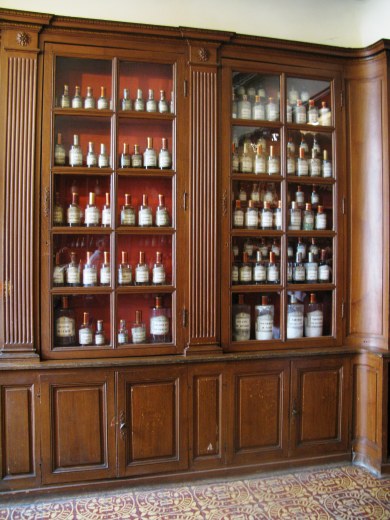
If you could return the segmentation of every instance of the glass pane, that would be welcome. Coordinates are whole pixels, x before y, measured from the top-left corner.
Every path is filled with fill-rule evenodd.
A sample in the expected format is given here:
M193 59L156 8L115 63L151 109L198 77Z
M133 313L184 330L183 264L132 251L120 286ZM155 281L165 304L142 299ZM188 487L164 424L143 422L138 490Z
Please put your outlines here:
M326 133L293 130L289 130L287 136L287 176L312 177L333 178L332 155L332 134Z
M287 88L286 119L287 123L307 124L327 126L332 126L331 99L331 90L329 81L316 80L299 78L287 78Z
M232 145L232 173L245 173L263 175L281 175L280 156L280 134L279 129L275 128L233 126Z
M314 291L309 293L300 291L288 291L288 298L286 318L286 339L294 339L307 337L316 338L314 337L330 336L332 333L332 320L334 292L330 291Z
M233 79L232 108L232 117L239 119L247 119L271 121L280 121L280 81L279 76L271 76L254 73L247 73L233 72Z
M232 296L232 341L235 342L254 341L252 340L262 341L271 340L280 338L280 293L274 292L257 292L253 293L234 293Z

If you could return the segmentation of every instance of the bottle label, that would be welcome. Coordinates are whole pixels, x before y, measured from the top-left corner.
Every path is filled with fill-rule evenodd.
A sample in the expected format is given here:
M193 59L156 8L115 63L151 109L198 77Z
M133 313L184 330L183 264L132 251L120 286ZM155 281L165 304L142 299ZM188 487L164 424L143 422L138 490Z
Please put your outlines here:
M80 270L78 266L70 266L67 268L66 275L67 283L70 284L79 284L80 282Z
M235 321L235 330L238 331L250 331L250 314L243 312L236 314Z
M145 209L140 209L138 215L138 222L139 226L152 226L153 222L152 221L152 212L150 208L143 208Z
M69 153L69 162L70 166L82 166L82 152L80 147L74 147L72 146Z
M264 120L265 118L265 108L263 104L259 103L257 104L255 104L253 110L253 119L258 120Z
M121 223L122 225L135 226L135 212L131 209L122 209L121 214Z
M251 119L252 115L251 106L250 102L246 101L248 102L241 102L239 105L239 118L246 119Z
M289 311L287 317L287 338L290 339L298 338L303 336L303 313L298 311Z
M88 167L93 167L97 166L97 158L95 154L93 153L88 153L86 159L86 163Z
M268 172L270 175L279 173L279 161L277 157L270 157L268 161Z
M311 196L311 202L312 206L314 206L318 205L319 201L319 195L317 193L313 193Z
M97 108L100 110L106 110L109 108L109 104L107 99L102 97L98 99L97 104Z
M310 252L312 252L314 256L317 256L319 251L319 249L317 245L313 244L310 247Z
M87 96L84 101L84 108L89 109L91 109L95 108L95 101L93 97L91 96L89 97Z
M241 162L240 160L241 166L241 172L246 173L251 173L252 171L252 161L251 157L247 156L243 156L245 157L241 157Z
M300 230L301 225L301 215L300 211L292 210L290 213L290 224L291 228Z
M305 337L318 337L323 335L323 314L321 310L314 310L316 311L308 312L305 321Z
M279 280L279 271L277 266L276 265L272 265L267 267L267 281L272 282L278 282Z
M161 316L157 316L151 317L150 322L150 333L153 335L161 336L169 333L169 321L167 317L163 315L159 315Z
M255 265L253 272L254 281L257 282L262 282L266 281L266 270L265 266L260 264L261 265Z
M58 165L65 165L66 156L65 152L65 148L61 145L56 145L55 148L55 164Z
M157 266L153 267L153 283L156 284L165 284L166 278L165 270L163 266L161 265L162 266Z
M261 214L261 227L264 228L272 228L273 222L273 215L271 211L263 211Z
M256 156L255 161L255 174L265 174L266 172L266 161L264 156Z
M299 160L298 161L298 176L307 176L308 174L308 163L305 159L301 159Z
M64 316L60 316L56 321L56 336L62 338L67 338L71 337L75 335L75 320L72 318Z
M235 211L233 216L234 226L237 227L243 227L244 223L244 214L240 209L239 211Z
M254 248L254 244L251 242L248 241L244 243L244 252L247 252L249 257L253 255Z
M303 207L305 202L305 196L304 192L298 191L297 191L295 196L295 200L297 203L299 207Z
M308 230L312 230L314 227L314 215L312 214L308 214L310 215L304 215L303 225L303 229Z
M132 271L128 268L125 269L121 268L118 271L118 284L121 285L127 285L132 283Z
M171 164L172 164L171 160L171 156L168 150L161 150L159 154L159 168L171 168Z
M156 226L158 227L169 226L169 215L167 210L165 209L157 209L156 212Z
M253 211L247 211L245 215L245 219L246 227L257 227L258 225L258 215L257 210Z
M60 106L62 108L70 108L70 99L69 95L65 94L62 97L61 95Z
M300 109L296 109L296 123L299 124L305 124L306 122L306 111L303 106L303 109L299 110Z
M316 282L318 278L318 265L314 263L312 264L306 264L306 280L308 281L312 281Z
M131 328L132 340L132 342L136 344L143 343L146 341L146 331L145 327L140 326L136 326Z
M67 220L68 224L72 224L79 225L81 222L81 212L79 208L75 206L73 206L68 208L67 213Z
M138 283L148 283L149 281L149 271L147 266L145 265L140 265L142 266L137 266L135 270L135 282Z
M60 266L55 266L53 273L53 283L58 284L63 284L64 282L64 268Z
M124 344L128 343L128 334L124 332L119 332L118 335L118 344Z
M288 158L287 161L287 174L290 175L294 175L295 173L295 160L292 158Z
M259 191L252 191L251 195L250 196L251 200L255 202L259 202L260 200L260 195Z
M306 257L306 245L302 243L298 243L297 246L297 253L301 253L302 257L302 259L303 261Z
M330 161L324 161L322 167L322 169L323 177L326 178L332 177L332 166Z
M100 213L97 207L87 207L85 210L85 224L88 225L99 225Z
M88 345L92 344L92 331L88 328L84 328L79 330L79 344L82 345Z
M256 321L256 339L261 340L267 340L272 339L273 323L273 318L272 314L259 315Z
M316 215L316 229L318 230L322 230L326 229L327 223L327 221L326 214L322 213Z
M82 98L79 96L72 98L72 108L78 109L82 108Z
M134 168L142 168L143 164L142 163L142 155L140 154L135 154L131 156L131 166Z
M330 267L327 265L320 265L319 268L319 280L324 282L328 282L330 279Z
M105 285L109 285L111 282L111 275L110 266L102 266L100 272L100 283Z
M235 154L234 153L232 160L232 171L234 172L238 172L239 170L239 159L237 155Z
M267 120L270 121L274 121L278 120L279 116L279 113L276 105L272 103L267 105Z
M273 244L271 250L276 256L280 256L280 248L277 244Z
M296 265L293 271L293 275L294 281L296 281L300 282L305 281L305 269L303 265Z
M107 226L111 226L111 212L110 208L104 208L102 212L102 225Z
M134 103L134 110L137 111L143 111L145 108L145 104L143 99L139 99L137 98Z
M144 167L155 168L156 168L157 164L157 159L155 151L152 149L146 149L144 153Z
M308 123L311 124L318 124L318 114L317 110L313 109L309 109L308 114Z
M108 155L102 154L100 154L98 158L98 164L99 168L105 168L109 167Z
M160 100L158 105L158 109L160 113L168 113L169 111L168 103L164 100Z
M121 167L123 168L127 168L131 166L131 159L130 155L126 154L122 154L121 157Z
M95 345L100 346L105 344L105 337L103 333L100 332L95 334Z
M252 280L252 270L250 266L241 266L239 270L239 277L241 282L251 282Z
M63 208L60 206L56 206L54 207L53 216L53 221L54 225L59 225L63 224L64 215Z
M86 266L83 271L83 285L96 285L97 283L97 273L95 268L93 267Z
M234 283L238 282L239 274L239 270L237 266L233 266L232 269L232 282Z
M317 159L312 159L311 164L310 173L312 177L322 176L321 175L321 162Z
M247 194L245 190L241 190L239 194L239 200L242 202L246 202L247 200Z
M282 212L277 210L275 216L275 225L277 229L281 229L282 227Z

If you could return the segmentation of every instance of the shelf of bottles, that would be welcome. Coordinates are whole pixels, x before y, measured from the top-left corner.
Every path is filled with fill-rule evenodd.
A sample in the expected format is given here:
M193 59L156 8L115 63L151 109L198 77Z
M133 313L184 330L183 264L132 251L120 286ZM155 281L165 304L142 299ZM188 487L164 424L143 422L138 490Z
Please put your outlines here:
M231 130L231 172L229 184L230 202L228 213L230 220L230 318L227 346L233 349L259 349L280 346L322 344L335 335L334 313L336 291L334 257L337 241L336 216L336 182L333 159L335 132L332 117L332 81L297 78L284 75L270 75L248 72L232 72Z
M81 351L107 351L124 348L132 353L141 348L143 356L149 347L153 353L175 342L175 209L175 127L176 121L174 97L175 66L171 64L153 64L116 59L91 59L57 56L55 60L55 80L52 113L53 142L51 164L52 209L50 230L51 242L51 276L52 350L58 352Z

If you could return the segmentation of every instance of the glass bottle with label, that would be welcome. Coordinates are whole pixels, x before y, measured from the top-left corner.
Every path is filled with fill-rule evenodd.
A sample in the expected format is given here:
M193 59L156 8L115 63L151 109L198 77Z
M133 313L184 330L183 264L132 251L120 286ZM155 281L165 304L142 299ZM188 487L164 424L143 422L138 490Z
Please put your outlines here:
M129 343L128 330L127 331L126 321L123 319L121 319L119 325L118 333L117 337L117 341L119 345L123 345Z
M233 227L236 228L243 228L244 226L244 213L241 207L241 201L236 199L235 208L233 212Z
M243 173L252 173L253 171L253 161L251 156L249 153L249 146L247 142L246 141L243 145L243 151L239 159L239 164L240 172Z
M238 197L242 204L247 202L247 193L244 184L240 184L239 197Z
M316 150L313 147L312 152L312 156L309 162L309 173L311 177L320 177L322 173L322 166L321 161L317 154Z
M295 118L294 119L295 123L300 124L306 124L307 118L306 109L305 105L302 104L302 100L298 99L295 107L294 114Z
M308 162L305 156L305 151L302 145L299 149L299 157L297 163L297 175L300 176L308 176Z
M319 248L314 237L312 237L310 246L309 247L309 252L313 253L313 257L315 261L318 261L319 257Z
M265 108L264 104L261 100L260 96L256 94L255 99L255 101L252 108L252 119L257 120L265 120Z
M306 259L307 251L307 247L305 243L303 241L301 237L299 237L298 240L296 252L300 252L302 256L302 260L304 260Z
M108 168L109 166L109 158L107 153L105 144L101 143L100 148L100 153L98 157L98 167L101 168Z
M243 261L239 268L239 283L247 285L252 283L252 266L250 262L248 256L248 254L245 250L243 253Z
M250 100L249 100L247 95L244 94L240 100L238 102L238 118L243 119L247 119L247 120L252 118L252 106Z
M70 262L66 268L66 285L72 287L76 287L81 285L81 271L80 264L77 260L75 252L70 252Z
M165 90L160 90L160 98L158 104L158 112L161 113L169 113L169 106L167 101L166 98Z
M131 157L129 153L129 147L128 143L123 143L123 150L120 159L120 167L123 168L127 168L131 167Z
M155 299L154 307L150 311L150 339L152 343L165 343L170 341L170 336L169 309L163 307L162 302L162 298L158 296Z
M170 225L170 219L167 207L165 205L165 198L163 194L159 194L158 197L158 201L159 199L158 205L156 209L155 220L155 225L158 227L166 227Z
M271 250L274 253L277 260L278 262L280 258L280 245L278 241L278 239L274 238L272 243Z
M314 228L314 213L312 210L311 203L306 203L304 213L303 211L303 216L302 229L305 230L313 230Z
M276 257L275 253L271 251L269 254L269 261L267 267L267 283L277 284L280 282L279 265L276 261Z
M270 203L268 201L264 201L264 205L260 215L260 228L264 230L268 230L272 229L273 225L273 213L270 207Z
M155 285L165 285L166 283L166 275L165 268L162 262L162 253L158 251L156 253L156 261L154 265L153 264L152 275L152 284Z
M245 215L245 227L248 229L257 229L258 227L259 221L259 217L257 208L254 206L254 202L250 199L248 205Z
M238 152L235 143L232 143L232 172L235 173L239 172L240 164Z
M291 204L291 208L289 212L289 222L288 229L291 230L299 230L301 229L302 221L302 216L301 211L298 207L298 205L296 201L292 201Z
M269 121L278 121L279 119L279 103L275 101L273 97L269 97L268 99L268 103L266 105L266 120Z
M261 298L261 305L255 305L255 315L256 319L255 324L255 334L256 340L271 340L273 337L274 309L274 305L270 304L267 296L263 295Z
M121 100L121 110L124 111L131 111L132 109L132 102L130 98L129 90L128 88L124 88L123 93L123 97Z
M61 306L56 310L55 317L55 346L70 346L75 345L76 341L76 327L75 316L73 310L69 306L69 301L67 296L62 296L61 301Z
M135 310L135 320L131 326L131 338L133 344L141 344L146 342L146 326L144 322L142 322L142 310Z
M62 134L58 132L57 137L57 142L55 146L54 155L54 164L58 166L65 166L66 162L66 155L65 148L62 142Z
M95 193L90 191L89 196L89 202L86 207L85 212L85 225L88 227L94 227L99 226L100 222L100 212L95 203Z
M266 282L267 275L266 270L266 266L262 259L262 255L260 250L256 250L256 260L255 264L253 268L253 280L255 284L265 284Z
M72 201L67 210L67 224L72 227L81 225L81 210L79 206L78 199L78 194L74 192L72 194Z
M98 161L97 156L94 150L94 144L91 140L88 144L88 150L86 158L86 163L87 167L97 167Z
M141 89L137 89L136 100L135 98L134 105L134 110L137 111L144 111L145 109L145 103L143 97L143 93Z
M100 110L108 110L109 108L109 101L106 95L106 88L102 86L101 87L100 92L100 96L97 101L97 108Z
M156 152L153 148L153 138L151 137L147 137L147 147L144 152L143 157L143 162L144 168L149 169L158 167L157 166L157 156Z
M318 125L318 121L319 115L317 107L315 105L314 100L310 99L309 101L308 116L308 124L317 125Z
M307 306L306 316L304 321L305 329L305 337L319 337L323 335L323 311L322 304L318 302L315 294L311 292L310 296L310 300Z
M266 174L267 172L267 163L266 158L263 152L263 148L262 145L258 144L257 146L257 150L255 158L254 171L255 174L260 174L258 175Z
M60 201L60 195L57 191L55 194L55 200L53 210L53 225L56 226L60 226L64 225L64 209Z
M287 283L291 283L293 280L293 271L294 267L293 254L293 248L290 246L288 246L287 253Z
M319 195L318 193L315 185L313 185L311 196L311 202L313 210L317 209L317 208L319 204Z
M323 150L322 172L322 174L323 178L331 178L332 176L332 164L330 160L328 158L328 154L327 150Z
M274 212L274 228L278 230L281 230L282 228L282 202L280 199L278 202L278 205Z
M75 93L72 99L71 104L72 108L75 109L81 109L83 106L83 101L80 92L80 88L79 86L75 86Z
M294 153L289 150L287 152L287 175L295 175L296 173L296 160L294 154Z
M302 303L299 303L295 295L290 295L290 302L287 306L287 339L294 339L303 337L304 315L304 307Z
M92 252L88 251L87 250L86 257L86 263L84 264L83 273L83 286L86 287L90 287L97 286L97 270L95 265L91 262Z
M325 101L321 101L321 107L319 110L319 123L324 126L331 126L332 121L331 120L331 112L327 105Z
M321 256L318 271L318 281L321 283L330 283L331 279L331 270L326 258L326 250L322 248L321 252Z
M148 196L145 194L143 194L142 199L142 203L139 208L138 215L138 225L141 227L148 227L153 226L152 210L151 209L148 204Z
M139 146L140 145L136 144L134 146L134 152L131 156L131 167L134 168L142 168L143 166L143 158L141 152L140 154Z
M321 147L318 140L316 136L314 136L313 140L312 151L314 150L316 153L319 158L321 154Z
M318 281L318 264L319 263L315 262L313 253L309 252L308 255L308 262L306 262L305 266L305 270L306 282L309 283L317 283Z
M87 87L87 91L86 96L84 100L84 108L87 109L94 109L96 108L96 104L95 99L93 96L93 91L92 87L88 86Z
M65 282L65 270L64 266L60 264L60 254L58 251L55 255L55 263L53 271L53 286L56 287L64 286Z
M251 325L251 321L250 306L244 303L244 294L238 294L238 303L233 305L232 313L233 325L233 341L246 341L250 340Z
M154 98L154 93L153 89L148 89L148 98L146 102L146 111L149 112L156 112L157 110L157 104Z
M82 150L79 144L79 137L76 133L73 137L73 143L69 151L69 165L72 167L81 167L83 164Z
M121 209L120 220L120 224L124 226L134 226L136 225L136 221L134 208L131 204L131 195L129 194L125 194L125 203L122 207Z
M66 84L64 84L64 89L63 93L60 98L60 107L63 108L70 108L71 102L69 94L69 86Z
M105 227L111 227L111 216L110 197L110 193L106 191L105 198L105 203L103 207L102 214L102 226Z
M268 159L267 164L267 173L270 175L279 175L280 173L280 164L279 157L275 155L274 147L275 146L271 145Z
M89 346L93 344L93 334L88 312L84 312L83 315L83 321L79 329L79 342L80 346Z
M141 251L139 253L139 261L136 266L135 269L135 285L149 285L149 270L148 266L145 262L145 252Z
M94 344L97 346L102 346L106 344L106 341L104 329L103 320L97 320L95 333L94 336Z
M161 169L171 169L172 167L172 159L171 154L168 149L167 140L166 138L162 138L162 146L159 153L158 160L158 167Z
M299 209L304 209L305 205L305 195L300 185L298 185L297 188L297 190L295 194L295 201Z
M288 99L290 104L292 105L296 105L296 103L299 97L299 93L295 86L293 85L292 85L288 92Z
M118 267L118 286L127 286L132 285L132 267L128 262L128 254L126 251L122 251L121 254L121 262Z
M315 229L318 230L326 230L327 228L327 216L322 205L319 205L317 209L317 213L315 217Z
M102 264L101 263L100 274L100 285L105 286L110 286L111 284L111 277L110 258L110 254L108 251L104 251L104 260Z
M305 135L302 135L300 144L299 149L303 148L305 156L309 154L309 148L304 136Z
M245 252L247 252L248 256L248 257L252 257L254 252L254 242L249 238L247 238L244 243L243 250Z
M306 276L305 268L304 264L302 260L302 254L299 252L300 253L296 253L296 260L293 266L293 268L292 279L293 283L304 283L305 281L305 274Z
M260 201L260 194L257 183L253 183L252 190L250 194L250 201L251 199L254 203L255 207L259 205Z

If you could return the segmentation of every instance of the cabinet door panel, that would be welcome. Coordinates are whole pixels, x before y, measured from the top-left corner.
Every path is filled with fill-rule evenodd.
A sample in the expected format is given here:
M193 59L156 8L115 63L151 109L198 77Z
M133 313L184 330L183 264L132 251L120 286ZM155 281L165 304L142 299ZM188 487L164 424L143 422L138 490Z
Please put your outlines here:
M347 385L349 385L349 360L337 359L322 359L320 360L298 361L292 363L292 373L291 436L292 442L291 447L293 455L314 455L341 451L346 450L348 442L347 436L348 416Z
M37 451L38 447L36 442L38 422L36 416L37 410L35 404L35 398L37 382L37 377L32 374L25 375L14 372L7 374L3 374L0 390L0 489L16 489L20 487L28 487L37 485L38 477L36 463L39 457Z
M223 366L201 366L199 367L191 367L189 371L189 384L190 392L189 399L190 421L190 453L192 466L198 468L209 468L219 466L224 463L224 451L226 423L225 417L228 409L226 398L226 387L224 383Z
M289 390L288 379L288 362L272 362L265 361L257 363L245 364L234 370L232 386L233 396L233 442L228 444L233 447L231 455L233 462L248 463L279 458L287 453L288 429L287 425L288 413L288 394Z
M119 469L121 475L137 475L163 472L187 468L187 442L185 409L186 405L186 389L185 370L173 368L168 371L164 369L150 369L120 372L118 378L119 435L118 439Z
M72 481L110 477L115 475L115 455L114 400L113 375L97 371L92 372L84 372L80 375L74 373L42 376L42 401L43 435L42 435L44 482L48 483Z

